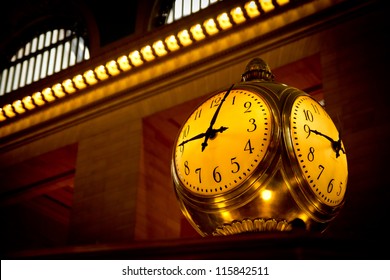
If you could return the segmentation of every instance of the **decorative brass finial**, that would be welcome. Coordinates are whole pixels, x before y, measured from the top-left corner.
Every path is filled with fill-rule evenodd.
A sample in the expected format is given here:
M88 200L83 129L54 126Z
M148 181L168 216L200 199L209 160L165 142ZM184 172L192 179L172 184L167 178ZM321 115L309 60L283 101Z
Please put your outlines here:
M247 65L245 69L245 71L242 75L241 81L246 82L244 81L260 80L269 81L273 81L274 77L269 66L268 65L265 61L259 58L253 58Z

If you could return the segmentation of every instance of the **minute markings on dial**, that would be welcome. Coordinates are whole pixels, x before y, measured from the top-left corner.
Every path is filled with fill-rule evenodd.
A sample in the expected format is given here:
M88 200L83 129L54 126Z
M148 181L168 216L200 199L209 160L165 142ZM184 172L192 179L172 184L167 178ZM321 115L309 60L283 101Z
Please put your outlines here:
M192 158L188 158L188 164L192 171L190 176L185 171L183 164L187 157L191 155L196 155L196 148L190 148L193 152L183 156L183 153L177 153L176 158L177 168L179 176L186 187L196 193L201 194L222 193L239 185L255 170L267 151L268 143L271 131L270 127L272 120L269 119L270 113L266 105L262 99L255 94L244 90L234 89L225 103L223 111L224 117L219 121L233 120L233 123L226 123L229 128L226 133L217 143L221 144L225 147L236 147L240 143L227 135L247 135L248 138L239 137L239 139L244 140L242 150L235 148L232 150L237 152L226 156L224 163L216 160L215 164L222 176L222 182L219 184L213 181L209 174L212 173L214 166L210 165L213 161L209 162L205 166L200 162L195 165L191 166ZM189 142L198 139L204 139L206 131L191 137L188 133L183 134L182 142L177 144L177 151ZM232 176L229 166L229 162L227 157L236 157L241 166L240 171ZM202 169L201 182L197 182L198 177L194 177L194 171L200 168ZM230 118L231 114L229 109L237 113L237 120ZM219 129L211 128L217 133L227 130L222 125ZM193 116L199 115L198 112L205 108L209 111L209 107L205 106L198 109ZM220 102L211 100L212 104L211 108ZM218 151L218 147L214 146L212 151ZM243 112L239 109L245 103ZM208 112L203 110L202 117ZM226 149L221 155L226 153L230 149ZM249 120L248 126L244 125L247 120ZM221 101L221 95L216 97ZM207 176L205 181L203 181L203 176ZM244 148L246 142L248 147ZM190 120L195 120L192 116ZM241 160L245 162L241 165ZM248 155L243 154L247 151ZM223 177L229 173L229 176ZM190 138L186 139L188 135Z
M297 123L299 119L298 114L305 113L306 122L311 123L313 120L312 115L308 118L307 116L309 109L301 108L302 102L308 98L303 98L297 101L293 111L292 122L293 143L300 167L313 191L324 201L331 205L335 205L341 202L343 196L335 198L334 194L338 196L343 188L343 181L336 181L335 178L330 177L330 181L320 183L320 176L325 169L326 168L319 163L318 168L322 169L319 174L312 177L313 169L313 163L318 164L318 161L314 161L314 147L305 145L309 150L307 155L302 153L299 143L301 140L303 145L308 137L300 137L299 128L302 128L302 122ZM338 152L345 152L341 145L341 140L336 141L324 134L315 130L310 129L307 123L303 127L305 132L310 134L312 132L325 138L331 142L333 150L336 152L336 159L339 155ZM316 114L321 114L321 113L316 106L312 104ZM339 189L338 193L334 193L336 187ZM310 153L312 153L313 159L309 158ZM322 187L318 187L317 183L323 185ZM325 116L329 117L325 112Z

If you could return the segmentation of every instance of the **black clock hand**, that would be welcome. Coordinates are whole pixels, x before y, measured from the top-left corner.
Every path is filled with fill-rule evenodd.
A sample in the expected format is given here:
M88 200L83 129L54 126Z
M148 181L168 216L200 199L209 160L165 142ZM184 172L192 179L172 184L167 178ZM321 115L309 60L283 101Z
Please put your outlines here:
M183 141L178 145L181 146L185 146L183 145L191 141L202 138L207 134L205 133L201 133L189 139Z
M206 134L207 133L201 133L189 139L183 141L177 146L185 146L183 145L191 141L203 138ZM218 129L212 129L212 131L210 133L210 137L211 139L215 137L218 132L222 132L229 128L227 127L222 126Z
M225 94L221 101L210 122L209 128L206 131L206 133L204 141L201 145L202 145L202 151L204 151L204 150L208 144L207 143L210 138L214 138L216 135L216 130L213 129L213 126L216 121L218 115L223 104L230 92L234 85L234 83L228 90ZM222 128L221 126L220 130Z
M341 139L339 135L339 139L336 141L334 140L330 137L316 130L313 130L309 128L309 132L313 132L313 133L324 137L331 142L333 150L336 152L336 158L340 156L340 151L342 151L345 155L345 152L341 145Z
M341 154L338 152L342 151L345 155L345 150L343 149L341 145L341 141L340 132L339 133L339 139L333 143L332 142L332 146L336 153L336 158Z

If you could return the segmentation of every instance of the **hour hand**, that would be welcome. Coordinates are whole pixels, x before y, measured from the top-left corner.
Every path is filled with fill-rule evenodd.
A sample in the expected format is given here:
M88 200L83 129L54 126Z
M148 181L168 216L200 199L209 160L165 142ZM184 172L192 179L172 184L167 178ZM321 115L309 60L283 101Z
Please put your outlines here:
M335 141L330 137L316 130L311 130L310 128L310 132L314 132L313 133L324 137L329 140L332 144L332 145L337 141Z
M203 143L201 144L202 146L202 153L208 144L207 143L208 139L214 139L219 131L221 133L227 129L229 128L227 127L222 126L218 129L211 129L209 128L206 132L205 139Z
M189 139L183 141L178 145L181 146L185 146L183 145L191 141L202 138L206 136L206 133L201 133Z

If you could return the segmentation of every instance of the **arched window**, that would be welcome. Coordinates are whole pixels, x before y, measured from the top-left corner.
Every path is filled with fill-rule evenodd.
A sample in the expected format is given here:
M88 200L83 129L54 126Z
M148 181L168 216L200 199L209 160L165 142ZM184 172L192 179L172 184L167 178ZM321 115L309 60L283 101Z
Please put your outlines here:
M90 54L84 38L75 32L70 30L62 29L54 29L41 34L35 37L29 42L19 49L12 57L9 64L0 74L0 96L23 87L51 75L90 58Z
M175 0L169 13L166 24L167 23L168 24L197 12L202 9L206 8L210 5L223 0Z

